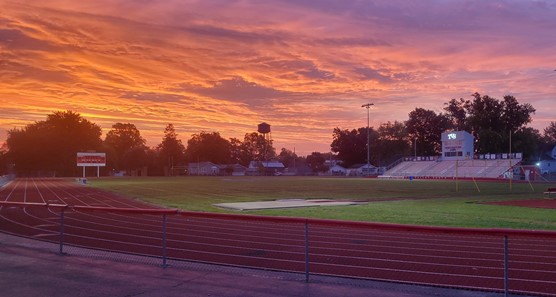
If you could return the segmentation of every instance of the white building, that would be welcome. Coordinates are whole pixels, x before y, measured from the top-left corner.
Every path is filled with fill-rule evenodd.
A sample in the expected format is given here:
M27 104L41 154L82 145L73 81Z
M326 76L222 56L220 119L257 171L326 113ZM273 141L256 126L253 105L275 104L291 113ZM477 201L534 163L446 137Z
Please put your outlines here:
M337 175L342 176L347 175L347 169L344 167L337 164L336 164L330 167L330 174L333 175Z

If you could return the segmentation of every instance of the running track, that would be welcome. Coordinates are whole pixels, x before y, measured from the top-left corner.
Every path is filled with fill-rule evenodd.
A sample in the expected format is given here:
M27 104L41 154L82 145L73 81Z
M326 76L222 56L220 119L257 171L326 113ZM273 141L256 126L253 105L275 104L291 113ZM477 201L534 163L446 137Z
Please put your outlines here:
M406 226L314 220L184 212L159 208L131 199L82 185L68 179L17 179L0 189L0 232L58 243L60 239L60 215L64 208L64 243L68 245L158 257L163 256L163 218L162 213L166 213L167 257L174 259L304 273L306 268L305 244L308 243L308 267L311 274L329 275L494 291L502 291L504 287L504 243L502 231L486 232L471 229L411 227ZM556 232L513 232L507 233L509 240L509 292L551 296L556 296Z

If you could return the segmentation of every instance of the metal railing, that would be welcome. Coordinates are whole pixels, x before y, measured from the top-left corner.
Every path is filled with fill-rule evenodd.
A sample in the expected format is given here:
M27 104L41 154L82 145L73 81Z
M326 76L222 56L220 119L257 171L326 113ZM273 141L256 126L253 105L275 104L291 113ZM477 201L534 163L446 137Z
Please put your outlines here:
M73 206L58 204L0 202L0 231L59 244L59 253L64 255L64 246L69 245L160 258L162 267L166 267L168 259L190 261L300 273L309 281L311 275L324 275L493 291L500 292L556 296L556 232L503 229L482 229L420 226L298 218L193 212L174 209L150 209Z

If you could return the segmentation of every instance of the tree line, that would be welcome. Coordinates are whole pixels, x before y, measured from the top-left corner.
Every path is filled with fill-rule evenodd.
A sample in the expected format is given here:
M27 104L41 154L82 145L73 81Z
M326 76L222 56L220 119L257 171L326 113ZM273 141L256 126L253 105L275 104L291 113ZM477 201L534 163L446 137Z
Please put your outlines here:
M538 130L527 126L531 121L535 110L531 104L520 104L514 96L508 95L501 100L474 92L471 99L452 99L444 103L443 112L438 113L432 110L417 108L408 114L408 120L402 122L398 121L385 123L376 128L370 127L368 132L366 127L351 130L334 128L331 150L337 154L337 158L343 162L345 166L366 162L367 154L367 132L369 136L369 143L371 164L386 166L401 157L416 154L420 156L435 156L441 154L441 133L448 131L467 131L475 137L475 154L497 153L518 152L523 153L525 161L531 163L543 157L546 152L556 145L556 122L551 122L542 133Z
M256 132L246 133L243 139L233 138L225 139L217 132L202 132L192 135L184 146L171 123L166 126L162 140L157 146L149 148L135 125L131 123L115 123L102 140L101 127L72 111L60 111L46 116L46 120L9 130L7 139L0 152L0 174L13 170L22 175L30 175L54 173L60 176L74 176L79 174L76 162L76 152L105 152L107 156L107 170L129 171L147 168L150 175L164 175L171 168L193 162L212 162L218 164L239 164L247 166L250 161L279 160L287 167L296 164L305 164L315 172L327 170L323 163L333 156L329 153L315 152L306 157L299 157L293 151L283 148L277 154L271 140ZM384 167L404 155L439 155L441 148L441 133L452 130L462 130L470 132L475 138L475 150L477 154L507 152L511 148L512 152L522 152L527 160L535 161L556 144L556 122L551 122L542 135L538 130L527 127L535 110L530 104L520 104L514 96L506 96L501 100L476 93L469 99L452 99L444 104L443 112L438 113L418 107L408 114L408 120L383 123L377 128L369 127L369 143L367 137L367 128L347 129L334 128L332 135L331 152L336 153L334 157L347 167L360 163L366 163L368 145L371 152L371 164Z
M247 165L252 160L267 160L277 157L271 141L256 132L245 134L243 141L236 138L225 139L217 132L202 132L192 135L185 146L179 138L172 123L166 126L161 143L152 148L147 147L146 141L133 123L115 123L108 132L104 140L101 139L101 127L85 119L79 114L72 111L59 111L47 116L46 120L33 123L20 129L16 128L8 131L8 136L0 155L3 171L11 170L23 175L31 175L55 173L60 176L74 176L78 172L76 166L76 152L105 152L107 157L107 169L115 171L128 171L137 170L147 167L152 175L162 175L172 167L192 162L212 162L218 164L238 164Z

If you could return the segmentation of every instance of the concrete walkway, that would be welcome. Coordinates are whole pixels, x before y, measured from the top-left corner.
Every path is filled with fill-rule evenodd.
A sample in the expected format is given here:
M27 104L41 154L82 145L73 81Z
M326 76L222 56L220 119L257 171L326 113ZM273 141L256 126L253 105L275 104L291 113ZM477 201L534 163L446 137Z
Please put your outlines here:
M58 255L58 245L45 243L0 233L0 296L55 296L60 297L93 296L121 297L128 296L152 297L157 296L208 296L231 297L259 296L263 297L288 296L326 297L337 296L366 297L370 296L393 297L428 297L432 296L459 297L500 297L502 294L380 282L311 276L311 282L305 283L303 275L182 262L169 262L170 266L164 269L160 265L160 259L155 259L88 250L70 247L65 247L66 255Z

